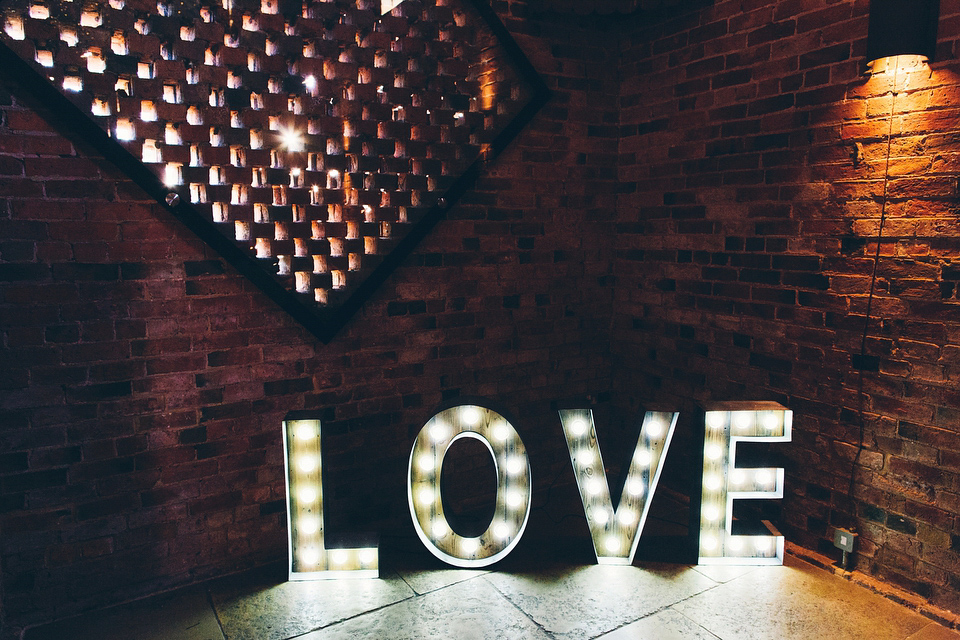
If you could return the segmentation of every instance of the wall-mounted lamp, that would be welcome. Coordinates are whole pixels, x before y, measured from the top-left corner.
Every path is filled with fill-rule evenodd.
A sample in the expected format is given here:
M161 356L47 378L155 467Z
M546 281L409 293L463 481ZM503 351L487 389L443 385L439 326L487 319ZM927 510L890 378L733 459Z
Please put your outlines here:
M934 60L935 56L940 8L940 0L870 0L867 47L867 62L871 67L880 59L904 55L923 56L928 62Z

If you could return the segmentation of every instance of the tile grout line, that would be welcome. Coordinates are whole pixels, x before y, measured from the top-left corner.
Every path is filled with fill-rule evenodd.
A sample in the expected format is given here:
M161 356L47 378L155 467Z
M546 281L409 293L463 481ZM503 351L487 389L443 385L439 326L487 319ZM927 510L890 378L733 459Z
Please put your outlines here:
M625 622L622 624L592 637L594 639L599 638L622 628L663 612L687 600L698 596L721 586L727 583L719 582L706 575L701 573L706 578L714 582L714 584L702 590L684 597L669 604L663 606L639 617ZM704 629L715 636L717 635L701 626L696 621L690 620L699 627ZM695 571L696 565L691 565L690 569ZM676 611L680 615L684 615L680 612ZM737 578L732 578L729 582Z
M207 599L207 601L212 611L220 631L222 640L227 640L227 635L225 631L218 611L213 598L212 590L208 587L204 589Z
M503 598L533 624L538 629L551 638L555 638L555 635L549 631L541 624L515 603L490 580L484 580L490 586ZM488 574L482 576L482 578L486 578Z

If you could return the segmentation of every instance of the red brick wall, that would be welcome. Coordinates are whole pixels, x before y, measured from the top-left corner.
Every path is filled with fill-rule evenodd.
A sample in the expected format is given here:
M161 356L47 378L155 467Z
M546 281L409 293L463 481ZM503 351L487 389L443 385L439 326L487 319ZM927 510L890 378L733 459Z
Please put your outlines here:
M953 57L960 3L942 0L940 60L929 75L913 74L898 89L887 212L863 378L865 442L852 501L845 497L859 434L859 350L883 190L891 83L863 77L867 1L737 0L667 14L613 19L528 13L524 2L493 3L554 92L548 104L470 194L386 283L330 346L320 345L109 166L50 127L20 96L4 100L0 125L0 538L3 604L11 628L279 558L285 555L279 425L288 409L314 409L325 423L330 526L391 532L410 529L402 484L412 438L438 403L461 394L496 398L516 414L540 486L568 466L553 403L592 396L618 426L645 402L662 401L686 409L706 400L775 399L795 410L795 442L779 448L788 470L784 518L790 540L829 552L833 526L859 527L859 567L957 612L960 444L956 424L957 290L960 231L955 224L958 66ZM858 141L864 158L850 160Z
M960 347L958 169L960 130L960 67L954 54L960 25L960 2L943 0L937 63L931 69L897 75L886 211L865 359L859 357L883 198L892 93L892 74L872 78L864 74L868 1L809 0L720 1L658 21L636 20L626 28L622 49L620 177L613 346L615 378L626 395L687 405L710 400L777 399L795 412L794 442L776 449L786 458L788 495L783 507L787 536L795 542L833 555L832 528L856 526L860 533L857 567L953 610L960 611L960 407L958 355ZM864 449L857 462L853 499L847 494L858 443L862 370Z
M0 107L0 409L0 551L7 630L283 557L286 553L280 432L281 418L292 409L314 410L324 421L329 529L412 533L405 498L406 461L415 435L440 402L461 395L487 396L515 412L538 478L552 478L566 458L553 405L560 398L609 395L610 379L607 334L613 290L611 233L616 206L617 102L616 68L599 63L616 55L616 44L580 27L579 21L560 18L519 37L554 92L549 103L465 198L328 346L321 345L114 169L52 128L15 88Z

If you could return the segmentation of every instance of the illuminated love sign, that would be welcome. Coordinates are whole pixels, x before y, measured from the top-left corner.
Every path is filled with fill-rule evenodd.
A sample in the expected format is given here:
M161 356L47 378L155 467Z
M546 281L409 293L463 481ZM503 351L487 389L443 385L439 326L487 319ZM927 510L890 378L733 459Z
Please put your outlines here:
M526 449L515 427L498 411L471 403L442 410L428 420L414 441L408 465L407 485L408 503L415 530L429 552L450 565L472 568L487 566L506 557L521 539L531 510L532 477ZM792 412L775 403L728 403L711 407L704 415L704 447L698 559L701 564L782 564L784 541L781 535L733 535L733 500L783 498L784 469L780 468L737 468L734 460L738 442L783 442L791 440ZM631 564L633 560L679 416L677 412L646 412L617 507L613 506L591 410L561 410L559 415L596 556L600 564ZM324 544L321 467L320 420L297 419L284 421L283 435L287 490L289 574L291 580L378 576L378 548L327 549ZM494 461L497 480L496 506L490 524L480 536L464 537L452 529L444 514L440 480L445 454L455 442L468 437L484 444Z

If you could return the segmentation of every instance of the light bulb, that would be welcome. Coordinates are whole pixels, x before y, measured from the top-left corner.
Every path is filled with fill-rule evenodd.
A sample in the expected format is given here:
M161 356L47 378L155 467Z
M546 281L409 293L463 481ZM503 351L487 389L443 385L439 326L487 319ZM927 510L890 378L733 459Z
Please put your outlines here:
M302 516L298 522L298 530L302 533L308 535L316 533L319 527L319 520L314 516Z
M450 430L449 426L446 423L439 420L435 420L433 425L429 429L429 437L435 442L443 441L449 436Z
M770 485L773 481L773 476L770 472L763 470L756 472L755 477L757 483L761 485Z
M708 505L703 508L702 512L705 519L709 521L716 521L719 517L719 510L717 506L713 505Z
M620 542L619 538L613 535L611 535L606 537L604 544L606 550L611 553L616 553L620 551Z
M300 439L306 440L315 437L316 431L310 423L302 422L297 427L295 433L296 437Z
M632 496L640 496L644 494L645 490L645 484L642 479L638 478L633 478L627 481L627 489L628 493Z
M701 548L708 551L712 551L716 549L718 545L718 542L716 537L712 535L707 535L702 538L701 543Z
M734 485L740 485L744 483L745 479L745 474L741 469L737 469L732 472L730 477L731 481Z
M651 452L647 449L639 449L635 452L634 459L636 464L642 467L646 467L650 465L652 461L652 456Z
M443 520L439 519L435 519L431 525L431 533L434 538L437 539L444 537L449 532L449 528Z
M315 565L319 562L320 556L318 549L314 547L309 547L299 552L299 558L302 564L307 565Z
M727 541L727 548L734 552L738 552L742 550L743 545L742 540L738 537L734 536L730 536Z
M762 422L764 428L770 431L775 430L779 425L780 420L777 412L769 412L764 415Z
M479 541L475 538L465 538L460 542L461 549L464 553L470 555L475 554L479 547Z
M725 413L721 411L711 411L706 413L706 417L705 420L708 427L712 429L720 429L724 426L725 420Z
M605 508L601 507L596 507L591 510L591 517L597 525L603 526L607 524L609 520L609 513Z
M298 467L301 472L305 473L309 473L313 471L317 468L317 458L312 455L301 455L298 460Z
M432 472L435 468L435 458L432 454L426 453L419 456L417 464L421 471L428 472Z
M337 565L341 565L347 562L348 558L348 553L344 550L336 550L331 553L331 561Z
M507 440L510 435L510 428L505 422L501 421L496 424L493 428L492 432L495 439L502 442Z
M306 504L310 504L314 502L317 498L317 493L316 489L310 486L300 488L298 492L298 498L301 503Z
M745 430L751 426L753 421L753 413L748 411L739 411L734 413L734 425L739 430Z
M569 424L570 431L573 435L578 437L582 436L586 433L588 426L587 421L582 418L574 418Z
M478 408L474 406L466 406L461 409L459 417L463 423L469 426L475 426L481 420L481 414Z
M660 436L663 432L663 424L659 419L654 419L647 422L645 426L646 433L649 438L656 438Z
M757 551L761 553L769 552L771 548L771 544L772 542L770 538L765 536L757 536L754 541L754 546Z
M511 508L519 508L523 503L523 495L519 491L511 490L507 492L505 501L507 506Z
M519 474L523 471L525 467L524 460L519 456L515 456L508 459L506 466L507 473L513 475Z
M510 533L510 529L509 525L505 522L499 522L494 526L493 531L494 534L497 538L502 539L509 537Z
M591 495L599 495L602 491L603 486L601 482L598 478L591 478L586 481L585 486L587 492Z
M429 505L433 503L435 497L435 493L432 488L428 487L422 487L418 492L418 501L423 505Z
M584 466L588 466L593 464L596 458L596 457L593 451L589 449L582 449L576 456L579 463Z
M723 451L721 446L717 444L711 444L706 447L705 452L706 457L711 460L716 460L722 457Z
M363 565L369 565L373 563L376 559L377 555L375 549L361 549L359 553L359 557L360 561Z
M624 526L629 526L633 525L636 520L636 513L632 509L628 509L621 507L617 513L617 519L620 524Z
M721 480L719 476L715 475L709 475L704 478L704 487L712 491L718 490L721 486Z

